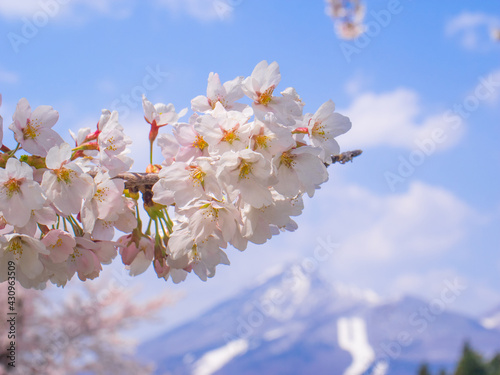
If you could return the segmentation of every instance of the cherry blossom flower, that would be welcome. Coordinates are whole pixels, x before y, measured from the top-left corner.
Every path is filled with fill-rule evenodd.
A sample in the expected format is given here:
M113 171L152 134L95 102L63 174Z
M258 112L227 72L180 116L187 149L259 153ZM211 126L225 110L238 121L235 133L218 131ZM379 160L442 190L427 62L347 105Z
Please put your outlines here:
M219 155L231 150L236 151L242 150L248 146L251 125L247 123L250 117L250 112L227 111L220 103L217 103L214 110L208 115L201 116L194 126L195 130L199 133L208 144L208 150L211 155Z
M92 241L88 235L84 237L75 237L76 245L72 254L69 255L67 263L67 268L72 272L76 272L80 280L93 279L97 277L102 269L102 264L109 264L116 255L116 250L113 243L108 241L99 241L101 242Z
M243 86L242 88L245 94L256 103L266 106L271 102L274 90L280 82L281 78L278 63L274 62L270 64L264 60L257 64L250 77L246 78L243 82Z
M276 122L276 117L270 112L263 121L257 120L252 123L252 127L250 133L250 148L255 151L260 153L269 159L278 153L282 152L293 147L296 143L289 128L283 126Z
M128 171L133 164L133 160L127 156L128 152L127 146L132 143L131 139L125 135L124 130L118 119L118 112L114 111L103 110L99 124L99 132L97 140L99 151L99 159L100 165L106 169L111 177L113 177L120 173Z
M234 110L241 111L245 106L244 104L235 102L244 96L241 86L242 85L243 77L238 77L230 81L226 82L222 85L218 73L210 73L208 78L207 95L205 96L201 95L194 98L191 102L192 109L195 111L205 113L209 112L214 109L217 103L219 103L228 110Z
M360 36L366 29L363 24L363 20L365 16L365 7L361 4L359 0L326 0L327 6L325 10L326 14L330 16L334 19L336 32L341 39L354 39Z
M141 274L146 271L152 263L154 256L154 246L155 244L153 239L145 236L140 238L138 246L132 239L130 235L120 237L117 243L121 244L120 253L123 262L129 270L131 276L135 276Z
M206 200L200 199L193 202L188 206L178 210L178 213L188 218L188 229L195 242L199 243L215 233L219 234L224 241L230 241L233 237L235 232L238 228L238 224L240 220L240 215L237 209L230 203L214 200Z
M174 269L182 269L188 271L193 270L204 282L209 277L215 276L215 269L218 264L230 264L227 255L221 249L227 246L226 242L216 235L210 235L202 241L197 241L191 236L188 227L183 227L180 229L175 230L169 242L169 247L170 255L167 259L167 262L170 267L170 273Z
M92 189L86 198L81 211L81 217L83 225L85 231L90 233L93 229L97 219L105 221L114 221L118 219L118 214L121 210L121 206L123 205L122 197L122 193L124 189L124 181L120 179L111 179L108 173L99 172L94 178L94 182L92 185Z
M187 162L192 159L202 156L209 156L208 149L208 144L202 135L195 130L194 123L178 123L173 126L173 135L181 147L175 158L178 161L182 161Z
M14 261L17 265L16 276L23 286L28 288L39 284L37 277L42 274L44 268L42 263L39 258L39 254L49 254L44 244L39 240L24 234L13 233L0 237L0 263L6 265L10 261ZM0 282L7 281L7 267L0 267Z
M321 151L319 149L308 146L302 146L284 152L273 159L273 163L278 182L273 186L276 191L288 198L292 198L301 193L306 193L311 197L314 195L315 189L328 180L328 174L325 166L318 156Z
M175 203L177 207L183 207L196 198L211 196L218 199L222 199L222 191L217 181L215 169L209 159L199 158L189 164L182 162L178 162L162 169L159 174L160 179L153 187L154 201L167 206Z
M117 204L116 209L115 216L107 220L96 219L95 223L91 232L93 238L97 240L112 240L115 233L115 228L123 232L128 233L135 229L137 225L137 221L134 210L129 207L129 202L125 198L121 197L122 201Z
M11 224L20 227L27 225L32 215L32 210L36 210L42 208L45 202L42 190L39 184L33 180L33 170L29 165L14 158L11 158L7 161L5 169L0 169L0 210L7 221Z
M226 253L221 248L220 240L213 236L211 236L205 241L198 245L194 246L188 254L188 269L192 269L199 278L204 281L214 276L216 271L216 266L220 264L229 265L230 263Z
M300 115L302 111L302 107L301 103L297 101L295 96L291 95L287 90L284 96L279 97L273 95L274 91L281 79L281 75L279 69L279 65L275 62L269 64L264 60L259 63L254 69L251 75L244 80L242 88L244 92L249 98L253 100L252 106L255 112L257 118L263 119L268 112L272 112L277 117L278 121L287 126L294 126L296 121L295 117Z
M32 112L28 101L23 97L18 103L13 118L13 123L8 127L14 132L14 136L17 142L21 144L22 148L31 154L45 157L49 149L53 147L62 144L63 140L58 133L51 129L59 118L59 114L52 107L44 105L38 107Z
M157 144L160 148L164 160L161 165L168 166L173 164L176 159L176 155L178 154L180 148L179 144L173 135L169 134L160 134L157 138Z
M179 118L184 116L187 112L187 108L182 109L177 115L177 113L173 104L169 104L167 105L160 103L153 105L143 94L143 103L144 117L147 123L151 124L151 128L149 138L150 142L153 142L157 137L159 128L164 126L170 124L177 122Z
M16 231L20 233L26 234L34 237L39 229L38 226L43 225L47 226L55 223L57 219L56 213L52 207L46 202L47 205L39 209L32 210L30 219L27 224L22 227L16 226Z
M92 188L93 181L92 177L84 173L78 165L74 162L69 161L71 156L71 148L68 144L64 143L60 146L56 146L49 150L46 159L46 163L48 170L43 175L43 179L41 185L47 197L57 209L65 215L76 214L80 211L84 198L88 196Z
M248 203L257 208L267 205L272 203L272 197L268 187L274 182L270 161L266 159L261 154L249 149L245 149L238 152L227 152L222 156L219 168L217 172L217 178L221 181L226 184L228 193L232 200L236 199L238 195Z
M41 241L46 247L49 252L46 256L54 263L60 263L65 262L68 258L73 252L76 245L76 241L74 237L69 233L60 229L52 229L46 234L44 236Z
M347 117L335 112L335 104L330 100L321 106L314 115L306 115L304 118L304 123L307 123L308 132L312 145L321 148L322 151L320 155L323 162L331 163L331 156L336 155L340 153L340 148L335 138L336 137L347 132L351 127L351 123L348 117Z

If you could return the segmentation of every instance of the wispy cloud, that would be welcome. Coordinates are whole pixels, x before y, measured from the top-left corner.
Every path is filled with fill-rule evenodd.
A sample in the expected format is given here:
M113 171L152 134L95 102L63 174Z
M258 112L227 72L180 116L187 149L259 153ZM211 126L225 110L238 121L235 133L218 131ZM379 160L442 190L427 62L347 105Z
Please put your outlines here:
M0 15L1 15L7 18L15 18L23 16L28 16L41 9L39 0L19 0L17 1L4 1L0 2Z
M490 35L493 28L500 26L500 18L483 13L477 12L463 12L448 21L445 27L445 34L449 37L458 37L461 45L466 49L471 50L478 50L487 48L487 46L493 45Z
M135 4L135 0L73 0L69 2L60 0L17 0L15 1L4 1L0 2L0 16L7 19L17 19L23 17L30 19L41 20L45 18L55 19L60 18L68 19L68 15L73 20L81 20L86 17L92 15L102 15L114 18L125 18L131 15Z
M19 78L19 76L16 72L10 71L3 69L0 66L0 83L10 84L14 84L18 82Z
M222 0L156 0L156 2L159 6L164 7L171 12L179 15L186 14L194 18L205 21L222 20L231 17L234 10L234 4L238 4L242 1Z
M448 127L444 122L442 113L426 115L421 107L419 95L411 89L401 88L393 91L382 93L365 92L357 95L349 107L345 109L339 109L339 112L349 116L353 124L352 129L345 135L340 138L341 146L345 149L350 147L363 148L381 146L389 146L410 149L414 149L416 140L428 138L434 129ZM440 148L445 148L454 145L462 135L461 131L455 130L448 133L446 142L439 144Z
M405 193L390 195L379 195L359 186L351 185L342 188L341 199L336 199L336 211L344 219L335 225L345 227L343 231L345 238L342 245L344 249L341 264L353 264L361 261L386 263L406 259L416 259L435 256L449 251L463 239L468 227L479 217L466 203L445 189L415 181Z
M8 19L18 19L24 17L30 19L34 18L38 14L48 15L51 18L63 19L66 21L71 20L71 24L75 24L74 21L78 21L77 25L92 16L99 15L114 18L127 18L132 15L135 7L145 6L145 4L136 0L73 0L69 2L61 0L18 0L14 1L4 1L0 2L0 17ZM155 0L154 4L158 7L163 9L175 15L191 17L202 21L223 20L231 17L236 5L241 3L230 0Z

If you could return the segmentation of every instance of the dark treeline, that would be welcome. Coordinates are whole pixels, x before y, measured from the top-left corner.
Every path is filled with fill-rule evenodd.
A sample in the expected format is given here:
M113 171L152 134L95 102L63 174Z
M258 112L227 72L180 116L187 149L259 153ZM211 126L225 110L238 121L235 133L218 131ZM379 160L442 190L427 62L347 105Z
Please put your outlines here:
M500 353L496 355L489 361L485 360L482 356L471 348L470 344L466 343L463 348L461 358L457 365L456 370L452 373L448 373L444 370L440 370L437 374L431 372L428 365L424 363L418 369L417 375L500 375Z

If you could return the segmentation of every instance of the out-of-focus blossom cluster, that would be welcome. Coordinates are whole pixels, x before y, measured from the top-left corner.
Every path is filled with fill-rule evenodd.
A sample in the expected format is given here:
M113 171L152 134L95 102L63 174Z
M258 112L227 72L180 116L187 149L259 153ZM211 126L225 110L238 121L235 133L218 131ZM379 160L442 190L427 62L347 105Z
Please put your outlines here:
M173 299L164 297L139 303L135 302L136 291L123 287L109 287L105 278L96 283L85 283L83 288L70 288L63 301L52 298L47 298L45 293L34 290L26 290L17 286L15 303L16 319L16 333L9 332L10 324L0 324L0 375L60 375L93 374L152 375L154 367L137 359L135 355L137 342L123 336L127 330L156 318L161 309L169 305ZM8 295L7 283L0 284L0 312L5 318L10 311L7 298L1 298ZM15 341L14 351L11 352L11 341ZM8 364L14 363L15 367Z
M496 41L500 41L500 28L492 28L491 31L491 35L492 39Z
M365 7L361 4L359 0L326 0L326 14L332 17L334 21L336 31L339 37L343 39L354 39L361 35L366 30L363 22L365 15Z
M249 242L261 244L282 231L294 231L298 226L292 218L302 213L304 193L312 197L321 184L328 180L327 166L340 151L335 138L351 129L349 118L335 112L335 105L330 99L314 113L303 113L303 103L294 88L276 89L281 79L278 64L261 61L249 77L238 77L222 84L217 73L209 74L207 94L198 96L190 102L193 113L187 122L178 121L187 111L176 112L173 105L155 104L143 97L144 118L150 126L150 164L145 172L158 174L158 183L124 190L124 181L116 175L128 170L133 162L127 155L128 138L124 134L116 112L103 111L96 130L83 129L73 136L76 146L70 147L51 129L59 115L50 107L42 106L32 111L24 98L19 103L10 126L18 143L15 151L2 147L0 177L0 206L2 229L0 240L0 264L13 260L18 263L17 278L26 287L43 286L47 280L63 286L76 272L81 280L97 277L102 264L109 263L118 250L131 275L142 274L152 263L158 276L180 282L193 270L202 280L214 276L217 264L230 264L224 249L231 245L243 252ZM136 204L141 192L148 221L144 227ZM159 146L164 161L160 164L153 164L154 143ZM116 241L112 241L115 228L125 233ZM32 155L14 156L20 147ZM6 280L5 271L2 267L0 281ZM160 129L167 126L170 131L160 133Z

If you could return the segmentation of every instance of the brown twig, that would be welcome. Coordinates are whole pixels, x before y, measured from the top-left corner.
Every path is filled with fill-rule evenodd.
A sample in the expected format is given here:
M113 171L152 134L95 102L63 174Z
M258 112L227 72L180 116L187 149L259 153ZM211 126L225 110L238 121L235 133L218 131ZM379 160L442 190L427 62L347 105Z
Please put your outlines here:
M362 150L355 150L351 151L347 151L338 155L332 156L332 164L336 163L345 164L345 163L351 161L352 163L353 158L359 156L362 152Z

